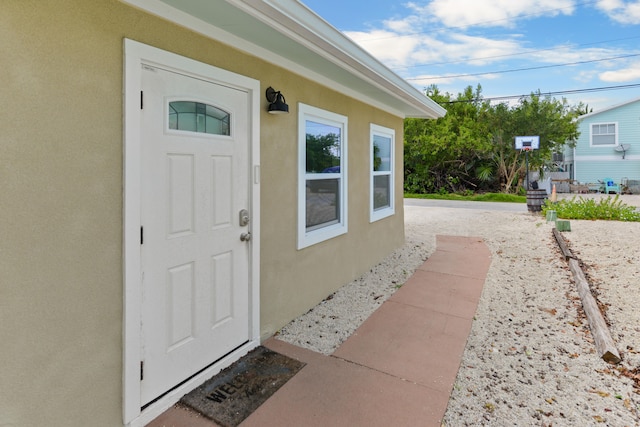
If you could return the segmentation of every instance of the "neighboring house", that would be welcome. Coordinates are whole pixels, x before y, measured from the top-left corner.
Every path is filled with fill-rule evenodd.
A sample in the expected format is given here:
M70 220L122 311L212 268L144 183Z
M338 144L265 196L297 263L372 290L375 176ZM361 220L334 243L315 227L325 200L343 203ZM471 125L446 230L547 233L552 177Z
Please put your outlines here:
M403 118L412 117L438 118L446 112L300 3L293 0L92 0L5 0L0 15L0 97L5 105L0 136L0 177L2 183L0 265L0 426L143 426L194 387L247 352L340 287L360 275L404 242L402 191ZM268 114L270 101L278 111L288 104L289 114Z
M617 183L640 180L640 97L600 111L580 116L578 130L580 134L574 149L570 149L565 153L564 164L567 170L571 172L571 178L581 183L597 185L606 178L610 178Z

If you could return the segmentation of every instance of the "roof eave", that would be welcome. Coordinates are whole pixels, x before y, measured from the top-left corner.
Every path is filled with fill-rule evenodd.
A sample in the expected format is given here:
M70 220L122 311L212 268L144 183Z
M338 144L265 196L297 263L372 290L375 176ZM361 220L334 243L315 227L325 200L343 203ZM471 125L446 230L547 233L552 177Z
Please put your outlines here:
M636 102L640 101L640 97L625 101L621 103L611 106L599 111L588 113L577 117L578 120L582 120L586 118L604 113L627 105Z
M447 111L392 71L315 13L297 0L192 0L188 2L176 0L120 0L210 37L214 37L232 43L235 47L287 68L294 72L313 78L320 83L341 91L348 95L402 117L437 118L445 115ZM222 7L237 19L236 25L229 25L218 17Z
M344 34L303 4L295 0L226 0L235 3L241 3L253 6L248 12L252 10L261 12L270 18L275 29L281 29L283 24L287 24L289 35L299 39L309 47L313 49L315 53L340 66L346 71L358 76L384 91L388 94L406 102L408 107L407 117L437 118L446 115L446 110L441 106L422 93L359 46Z

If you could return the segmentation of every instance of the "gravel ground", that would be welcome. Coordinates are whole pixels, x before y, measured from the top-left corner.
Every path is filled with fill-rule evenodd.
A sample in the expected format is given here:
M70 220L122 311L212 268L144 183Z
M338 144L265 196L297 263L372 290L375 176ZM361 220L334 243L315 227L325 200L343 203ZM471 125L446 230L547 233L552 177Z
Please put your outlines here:
M640 375L640 264L636 247L640 237L640 223L571 220L571 231L563 234L572 251L584 264L584 269L599 302L603 305L613 338L623 359L620 365L610 365L598 357L568 265L561 256L552 233L552 223L547 223L542 216L528 213L406 206L405 211L406 244L360 278L344 286L308 313L293 321L279 332L278 339L329 355L435 251L435 234L482 237L492 252L492 261L443 423L450 426L640 426L640 389L636 387ZM623 203L640 207L640 196L622 196Z

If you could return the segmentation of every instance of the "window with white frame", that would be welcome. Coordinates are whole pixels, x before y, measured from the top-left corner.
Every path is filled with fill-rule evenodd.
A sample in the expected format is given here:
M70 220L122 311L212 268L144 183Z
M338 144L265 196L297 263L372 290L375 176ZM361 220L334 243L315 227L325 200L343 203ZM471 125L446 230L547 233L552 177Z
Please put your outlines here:
M370 221L372 222L389 216L394 214L394 161L395 131L392 129L372 124L370 125L370 171L371 175L370 180Z
M298 250L340 235L347 232L347 133L348 119L344 116L304 104L299 104L298 167L299 174L298 185Z
M617 145L617 123L602 123L600 124L591 124L591 146L606 146Z

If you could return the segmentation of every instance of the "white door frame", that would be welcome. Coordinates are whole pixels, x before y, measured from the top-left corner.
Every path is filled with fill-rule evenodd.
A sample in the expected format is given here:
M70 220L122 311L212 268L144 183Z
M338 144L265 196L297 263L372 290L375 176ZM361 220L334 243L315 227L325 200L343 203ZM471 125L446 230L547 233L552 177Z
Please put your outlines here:
M256 80L131 40L124 39L124 144L123 247L124 304L123 309L123 423L128 426L143 426L155 418L179 400L182 396L260 344L259 276L260 220L260 184L259 180L260 164L259 142L260 130L260 82ZM143 64L155 65L184 74L246 90L249 94L249 119L250 127L248 131L250 158L250 188L251 236L249 268L249 311L250 321L249 342L170 392L141 410L140 386L141 336L141 258L140 254L141 200L141 89Z

